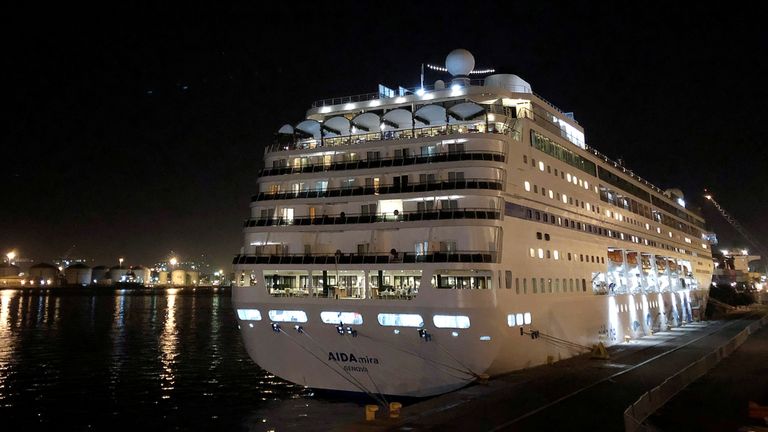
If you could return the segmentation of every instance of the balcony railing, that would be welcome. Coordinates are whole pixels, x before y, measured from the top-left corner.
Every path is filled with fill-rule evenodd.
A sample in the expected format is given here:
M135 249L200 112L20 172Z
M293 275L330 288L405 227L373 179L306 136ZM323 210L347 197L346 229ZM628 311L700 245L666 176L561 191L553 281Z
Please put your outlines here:
M292 264L301 265L337 265L360 264L392 264L425 263L497 263L497 253L493 251L456 251L454 252L430 252L426 253L402 252L394 254L382 254L370 253L366 254L350 253L324 254L286 254L278 255L272 254L252 255L248 254L236 255L233 260L232 264L255 264L284 265Z
M299 149L309 149L353 145L373 141L406 139L443 136L457 134L480 133L505 134L510 135L519 141L521 133L512 128L506 123L496 121L487 123L481 122L470 124L445 124L437 126L418 128L369 132L360 134L329 137L324 137L320 139L310 138L304 138L294 139L290 136L287 141L274 143L269 148L269 152L287 151Z
M503 190L503 185L501 181L496 179L466 179L468 180L442 181L432 181L402 185L351 187L330 188L323 190L309 190L294 192L260 193L252 196L252 201L314 198L345 197L354 196L388 194L468 189Z
M329 225L371 223L390 222L401 222L462 219L478 219L501 220L501 210L486 208L462 208L460 209L448 209L402 212L395 214L353 214L325 215L317 217L297 217L292 219L280 218L252 218L245 221L244 227L283 226Z
M316 101L311 104L313 108L359 102L380 99L395 98L402 95L389 97L377 92L375 93L370 93L331 98ZM423 90L426 92L431 92L436 90L434 85L424 85L426 86L406 89L406 96L417 95L418 91ZM470 81L470 86L484 86L484 79L475 79Z
M499 162L505 162L505 154L497 152L450 152L440 154L425 156L420 155L416 156L383 158L367 160L347 161L339 161L328 164L308 164L296 167L280 167L264 169L260 172L260 176L269 176L304 173L313 173L318 172L363 169L386 167L391 167L408 166L418 164L424 164L446 162L475 160Z

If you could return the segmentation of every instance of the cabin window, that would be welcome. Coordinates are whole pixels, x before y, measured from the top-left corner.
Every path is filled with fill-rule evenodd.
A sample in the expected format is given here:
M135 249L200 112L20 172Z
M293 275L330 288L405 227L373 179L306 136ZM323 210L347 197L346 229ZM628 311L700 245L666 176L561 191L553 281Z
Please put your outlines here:
M338 324L361 325L363 324L363 318L361 314L356 312L323 311L320 315L323 323L330 324Z
M262 320L262 317L260 311L256 309L237 309L238 319L245 321L258 321Z
M452 328L465 329L470 327L470 321L468 316L458 315L433 315L433 322L436 328Z
M386 313L380 313L377 317L379 324L383 326L410 327L423 327L424 323L420 314L408 314Z
M268 314L270 319L275 322L307 322L307 316L306 312L299 310L269 310Z

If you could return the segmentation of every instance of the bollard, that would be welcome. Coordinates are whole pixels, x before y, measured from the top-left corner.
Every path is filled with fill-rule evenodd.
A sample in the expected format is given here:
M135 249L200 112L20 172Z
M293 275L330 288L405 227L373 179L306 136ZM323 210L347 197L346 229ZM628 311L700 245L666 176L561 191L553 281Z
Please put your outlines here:
M392 418L399 418L400 414L400 411L402 407L402 404L398 402L391 402L389 405L389 417Z
M379 409L380 408L376 405L366 405L365 408L365 417L366 421L371 421L375 420L376 414L376 413Z

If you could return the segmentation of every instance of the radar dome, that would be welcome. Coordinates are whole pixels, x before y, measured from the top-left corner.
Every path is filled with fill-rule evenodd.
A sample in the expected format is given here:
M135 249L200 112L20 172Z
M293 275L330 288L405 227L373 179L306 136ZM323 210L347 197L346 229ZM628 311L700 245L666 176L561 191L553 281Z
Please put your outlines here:
M452 76L466 76L474 69L475 63L473 55L468 51L464 49L456 49L451 51L446 58L445 64L448 71Z

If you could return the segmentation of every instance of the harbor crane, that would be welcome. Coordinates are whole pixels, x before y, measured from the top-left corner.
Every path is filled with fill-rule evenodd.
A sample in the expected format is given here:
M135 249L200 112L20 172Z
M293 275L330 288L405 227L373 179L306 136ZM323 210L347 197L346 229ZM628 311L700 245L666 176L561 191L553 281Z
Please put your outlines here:
M758 241L756 236L753 235L748 231L715 200L711 192L705 189L704 197L713 204L727 222L743 237L753 246L756 248L761 255L761 258L765 260L768 259L768 250Z

